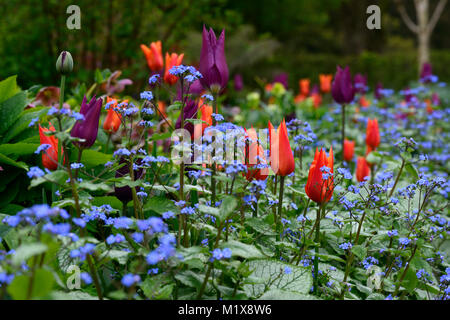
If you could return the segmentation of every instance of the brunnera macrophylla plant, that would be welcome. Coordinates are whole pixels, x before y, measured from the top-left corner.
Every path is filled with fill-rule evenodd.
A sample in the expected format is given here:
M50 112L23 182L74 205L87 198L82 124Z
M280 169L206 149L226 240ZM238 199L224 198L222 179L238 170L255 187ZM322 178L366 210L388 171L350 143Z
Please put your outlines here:
M34 106L17 117L20 128L10 123L12 133L25 128L36 137L29 140L1 132L1 172L23 177L27 184L23 192L33 196L31 204L15 195L0 211L0 297L6 299L385 299L415 299L448 300L450 282L448 192L448 89L434 81L418 83L416 87L396 92L378 85L374 93L369 92L366 78L359 76L352 79L349 68L339 69L333 84L331 75L321 77L320 89L309 90L309 83L303 79L298 100L281 80L266 85L263 93L251 92L242 100L237 100L239 112L232 113L226 90L229 74L224 52L225 32L216 38L214 31L204 28L200 70L182 64L183 54L171 54L163 61L161 41L142 47L150 72L149 81L137 100L120 94L120 87L103 92L92 87L80 96L64 97L65 79L70 76L71 56L66 53L58 60L57 69L61 76L58 101L49 106ZM248 124L245 119L264 119ZM8 79L0 87L12 86Z

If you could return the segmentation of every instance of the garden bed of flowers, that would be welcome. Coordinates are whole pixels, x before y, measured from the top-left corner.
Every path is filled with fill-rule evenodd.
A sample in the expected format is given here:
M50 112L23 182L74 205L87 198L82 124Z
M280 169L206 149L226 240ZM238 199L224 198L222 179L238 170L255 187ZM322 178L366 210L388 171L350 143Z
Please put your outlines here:
M412 81L398 92L381 86L369 88L365 77L338 66L335 74L300 80L298 87L288 89L285 74L244 93L242 79L237 75L231 83L224 51L225 32L217 38L213 30L204 30L199 67L183 65L183 54L163 54L161 41L141 46L150 70L148 85L137 98L123 95L124 88L133 85L131 79L120 79L121 72L99 71L93 84L65 85L75 63L69 52L62 52L55 65L61 77L61 87L32 87L25 91L17 86L15 75L0 82L0 299L241 299L326 300L338 299L377 300L404 299L447 300L450 296L449 183L449 88L432 74L431 65L425 65L419 81Z

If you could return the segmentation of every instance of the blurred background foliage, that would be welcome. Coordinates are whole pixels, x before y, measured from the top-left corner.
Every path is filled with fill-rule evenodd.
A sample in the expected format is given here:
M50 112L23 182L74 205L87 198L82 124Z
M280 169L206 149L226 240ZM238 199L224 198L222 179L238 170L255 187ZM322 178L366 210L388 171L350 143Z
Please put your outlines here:
M58 85L57 76L54 67L57 56L61 50L69 50L75 58L75 73L68 78L72 82L93 82L95 69L123 70L123 77L132 79L136 85L127 88L128 93L135 94L145 86L149 72L139 44L159 40L163 41L163 52L185 52L184 63L196 65L200 54L202 25L211 26L218 32L222 28L226 28L226 51L231 75L242 73L245 85L256 86L258 77L270 81L277 73L285 71L289 73L290 86L297 88L297 79L307 77L317 82L318 73L335 73L336 64L349 64L353 71L368 74L371 88L378 81L382 81L385 86L398 89L417 77L415 36L403 24L392 0L152 0L0 0L0 80L17 73L20 86L27 88L35 84ZM433 72L443 81L450 81L450 36L450 9L447 5L434 31L431 40ZM371 4L377 4L381 7L382 30L367 30L366 25L366 7ZM70 30L66 28L67 8L71 3L81 7L81 30ZM406 5L411 17L415 17L413 2L408 0ZM437 0L430 0L430 8L435 7Z

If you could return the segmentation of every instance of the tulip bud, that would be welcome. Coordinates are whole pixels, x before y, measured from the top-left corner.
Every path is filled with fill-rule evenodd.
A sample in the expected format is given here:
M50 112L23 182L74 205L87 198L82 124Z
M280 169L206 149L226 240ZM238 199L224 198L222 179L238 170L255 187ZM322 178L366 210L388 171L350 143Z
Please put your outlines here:
M60 74L65 75L69 74L73 69L73 59L69 51L62 51L57 60L56 65L56 69Z

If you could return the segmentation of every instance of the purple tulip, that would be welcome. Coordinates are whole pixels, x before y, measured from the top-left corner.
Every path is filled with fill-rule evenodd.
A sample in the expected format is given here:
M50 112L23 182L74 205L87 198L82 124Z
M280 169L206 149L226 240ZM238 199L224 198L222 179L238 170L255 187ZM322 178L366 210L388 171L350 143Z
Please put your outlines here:
M203 76L200 80L204 88L210 89L214 87L219 87L220 91L223 91L227 84L229 76L229 73L225 55L224 45L225 39L225 30L222 30L218 40L212 28L210 28L209 33L203 25L203 31L202 46L199 66L199 70Z
M190 132L191 136L192 137L194 133L194 124L185 120L190 119L195 119L197 114L198 106L197 102L191 99L187 99L186 103L184 107L184 129L185 129ZM181 127L181 113L176 122L175 128L178 129L182 128Z
M353 101L355 92L352 83L352 79L348 65L343 69L337 66L337 70L332 84L332 94L333 98L337 103L341 104L345 104L349 103Z
M429 62L423 64L420 76L420 81L424 83L428 83L433 82L433 83L438 81L438 77L432 74L432 67L431 63L427 63Z
M362 94L366 92L367 90L367 77L359 73L354 76L354 87L355 93L359 93Z
M433 105L438 106L439 106L441 102L438 94L437 93L433 93L431 99Z
M132 200L132 191L130 187L126 186L122 187L115 187L114 190L114 195L122 202L127 203ZM120 168L116 171L115 177L117 178L121 177L126 176L129 174L129 165L128 167L129 160L123 157L121 157L118 164L126 164ZM134 170L133 175L134 173L134 180L140 179L143 177L144 173L143 169L141 168L137 170ZM139 166L140 163L141 165L142 159L138 158L136 162Z
M383 95L381 91L383 88L383 86L381 82L378 82L376 85L374 94L376 99L379 100L383 98Z
M87 105L87 101L86 96L84 96L81 107L80 112L84 117L84 120L78 121L75 124L71 132L71 136L78 138L86 140L82 142L74 142L77 146L83 148L87 148L91 147L94 143L97 137L98 130L99 120L102 104L103 102L101 98L97 99L96 100L95 95Z
M203 93L204 90L202 85L200 81L201 80L196 80L190 85L189 89L189 93L192 94L199 96Z
M316 84L315 84L312 89L311 91L311 95L315 94L319 94L320 90L319 92L319 86Z
M288 74L284 72L283 72L274 77L274 79L273 83L277 83L277 82L282 84L286 90L287 88L288 90Z
M234 87L235 91L241 91L243 88L243 80L241 75L240 74L236 74L234 77Z

